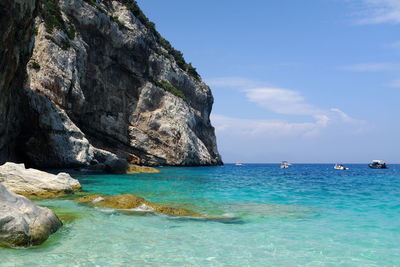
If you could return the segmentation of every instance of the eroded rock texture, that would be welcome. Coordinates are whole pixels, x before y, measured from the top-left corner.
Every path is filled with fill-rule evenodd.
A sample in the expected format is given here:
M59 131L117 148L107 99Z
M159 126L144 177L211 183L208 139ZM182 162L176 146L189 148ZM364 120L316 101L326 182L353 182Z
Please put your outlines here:
M223 163L217 151L215 134L209 118L213 102L211 91L191 65L186 63L181 53L173 48L157 31L132 0L5 0L0 3L0 28L1 32L0 59L0 163L11 160L23 161L30 166L42 168L100 167L115 172L125 172L128 163L151 165L214 165Z
M20 125L22 117L21 110L23 108L20 104L22 95L21 90L26 79L26 64L30 56L33 31L33 21L36 14L37 0L1 0L0 3L0 163L8 160L17 158L17 140L20 129Z
M36 19L37 32L32 57L28 65L30 96L31 105L38 116L33 115L32 134L26 141L25 151L34 165L50 167L90 165L102 161L96 155L95 147L111 152L121 158L138 157L143 165L211 165L220 164L221 160L217 150L214 131L209 119L213 102L213 98L209 87L201 81L195 70L188 64L181 62L181 58L157 32L141 16L135 3L128 1L99 1L67 0L53 1L42 1L40 14ZM52 27L45 9L53 5L57 6L53 14L59 21L58 26ZM40 150L47 153L36 153Z

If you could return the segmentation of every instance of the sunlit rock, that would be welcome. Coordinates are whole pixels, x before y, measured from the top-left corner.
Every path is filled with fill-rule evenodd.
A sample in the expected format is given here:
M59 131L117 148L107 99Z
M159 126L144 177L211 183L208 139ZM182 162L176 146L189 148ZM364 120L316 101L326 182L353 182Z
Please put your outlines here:
M70 194L77 190L81 189L81 186L78 180L74 179L67 173L60 173L56 175L34 169L26 169L24 164L19 164L8 162L0 167L0 184L4 185L9 190L17 194L27 196L48 197L52 197L66 194Z
M179 208L166 207L154 204L140 197L135 196L130 194L123 194L125 195L113 196L103 196L97 195L85 196L75 200L80 203L87 203L94 206L98 207L114 209L121 210L128 210L140 212L152 212L159 213L176 216L204 217L206 216L204 215L190 210Z
M25 197L17 195L7 190L5 186L0 184L0 246L17 247L37 245L43 243L51 234L56 232L62 225L62 223L54 213L50 209L37 206Z
M148 173L158 173L161 172L157 169L152 167L142 166L135 165L131 164L130 163L126 172L128 174Z

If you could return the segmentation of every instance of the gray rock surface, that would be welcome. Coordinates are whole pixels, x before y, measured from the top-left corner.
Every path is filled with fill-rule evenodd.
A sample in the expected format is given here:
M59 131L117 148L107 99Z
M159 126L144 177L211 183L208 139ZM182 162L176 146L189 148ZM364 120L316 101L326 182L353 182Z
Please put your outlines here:
M38 245L45 241L51 234L56 232L62 225L62 223L50 209L37 206L25 197L17 195L8 191L5 186L0 184L0 246L15 247Z
M2 33L0 47L0 164L10 160L24 162L28 165L41 168L71 168L80 167L97 169L102 168L110 172L123 172L128 162L149 165L213 165L222 164L217 148L215 134L209 118L213 102L211 90L200 78L195 69L184 61L182 54L174 49L154 28L132 0L40 0L5 0L0 3L0 29Z
M26 169L24 164L17 164L9 162L0 167L0 184L4 185L9 190L15 193L27 196L31 196L48 197L71 193L81 188L81 186L78 180L74 179L67 173L60 173L56 175L33 169Z
M17 151L16 147L18 143L17 138L20 131L20 125L22 117L20 112L22 107L19 104L22 97L21 92L24 80L26 79L26 64L29 59L32 47L32 37L34 29L33 25L33 21L36 14L37 0L1 0L0 3L0 163L17 157Z
M25 90L31 111L30 115L31 119L29 121L33 122L30 126L30 134L25 143L23 149L29 159L34 165L44 168L71 168L84 165L89 165L94 159L94 149L80 129L71 121L66 113L63 109L48 98L29 89Z
M30 160L37 166L60 165L90 165L90 161L99 161L93 154L92 146L111 152L121 158L126 158L130 154L138 156L143 164L152 165L211 165L220 164L221 160L217 150L214 131L209 119L213 102L213 98L209 87L177 63L174 57L162 44L160 37L133 14L125 1L100 1L95 5L83 0L60 0L59 4L64 26L55 29L50 33L43 15L39 15L36 19L37 33L32 57L28 65L30 94L37 94L47 97L51 104L35 101L34 110L53 120L39 119L39 125L34 136L29 140L25 149ZM168 83L181 93L181 97L165 89L160 82ZM36 149L44 144L51 153L42 154ZM69 34L69 29L74 29L75 35ZM53 104L51 109L41 106Z

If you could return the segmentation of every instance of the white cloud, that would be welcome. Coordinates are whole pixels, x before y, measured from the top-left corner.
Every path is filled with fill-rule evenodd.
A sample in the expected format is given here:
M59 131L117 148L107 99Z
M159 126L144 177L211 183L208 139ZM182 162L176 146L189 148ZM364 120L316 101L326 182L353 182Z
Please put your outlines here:
M266 87L264 88L248 89L244 91L248 100L255 103L261 107L265 108L274 112L278 114L295 115L315 115L321 112L318 109L307 103L305 101L304 97L299 93L295 91L290 90L281 88L274 88Z
M400 88L400 80L397 80L393 81L386 85L389 87L394 88Z
M212 114L211 119L218 135L222 134L235 135L246 137L261 138L306 137L313 137L317 136L332 123L342 124L342 129L352 133L360 133L367 129L367 126L365 122L352 119L348 115L341 111L337 110L328 115L317 115L315 122L304 122L296 123L280 120L263 120L238 118L217 114Z
M324 127L318 122L290 123L285 121L267 120L246 119L236 118L212 113L211 118L213 124L216 129L217 133L225 133L236 134L242 136L249 136L253 137L257 136L268 137L299 136L313 136L319 133L321 127Z
M340 118L343 122L354 123L360 122L352 118L347 114L341 110L337 108L331 108L330 111L336 113Z
M254 88L250 87L261 84L250 79L232 78L225 78L213 79L211 84L215 86L228 87L233 88L244 93L247 100L254 103L261 108L271 111L276 114L295 116L307 116L311 118L303 122L292 122L281 120L261 120L236 118L222 115L212 115L213 124L218 132L235 133L245 136L247 135L256 136L260 135L265 136L313 136L317 135L325 128L333 124L338 123L350 124L357 127L363 126L365 123L354 119L338 108L324 109L315 106L307 102L305 98L297 91L282 88L274 87L259 86Z
M244 91L248 100L255 103L259 106L278 114L291 115L308 115L313 117L317 126L320 127L324 127L332 122L339 121L347 123L358 123L359 121L352 118L347 114L338 108L322 109L306 102L305 98L298 92L291 90L279 88L258 88L256 89L249 89Z
M361 2L360 14L361 18L357 20L358 23L365 24L374 24L389 23L396 24L400 23L400 0L360 0Z
M349 71L360 72L369 72L388 71L395 71L400 70L400 63L389 63L385 62L387 63L366 63L350 65L342 67L341 69Z

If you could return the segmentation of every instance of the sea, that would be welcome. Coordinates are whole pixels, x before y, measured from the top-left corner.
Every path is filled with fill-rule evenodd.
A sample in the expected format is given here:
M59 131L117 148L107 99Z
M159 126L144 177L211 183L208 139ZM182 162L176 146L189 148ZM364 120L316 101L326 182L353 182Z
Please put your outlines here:
M217 167L161 167L158 174L113 175L73 172L72 176L80 181L85 190L74 196L45 200L36 200L37 204L51 208L64 221L64 226L40 246L22 249L12 249L0 248L0 266L400 266L400 165L390 165L388 169L371 169L365 164L346 164L349 170L334 170L332 164L295 164L286 169L280 169L278 164L244 164L240 166L228 164ZM210 218L197 218L177 217L143 212L129 213L108 209L95 208L73 202L75 197L94 193L106 195L134 194L152 202L170 206L190 209L210 216Z

